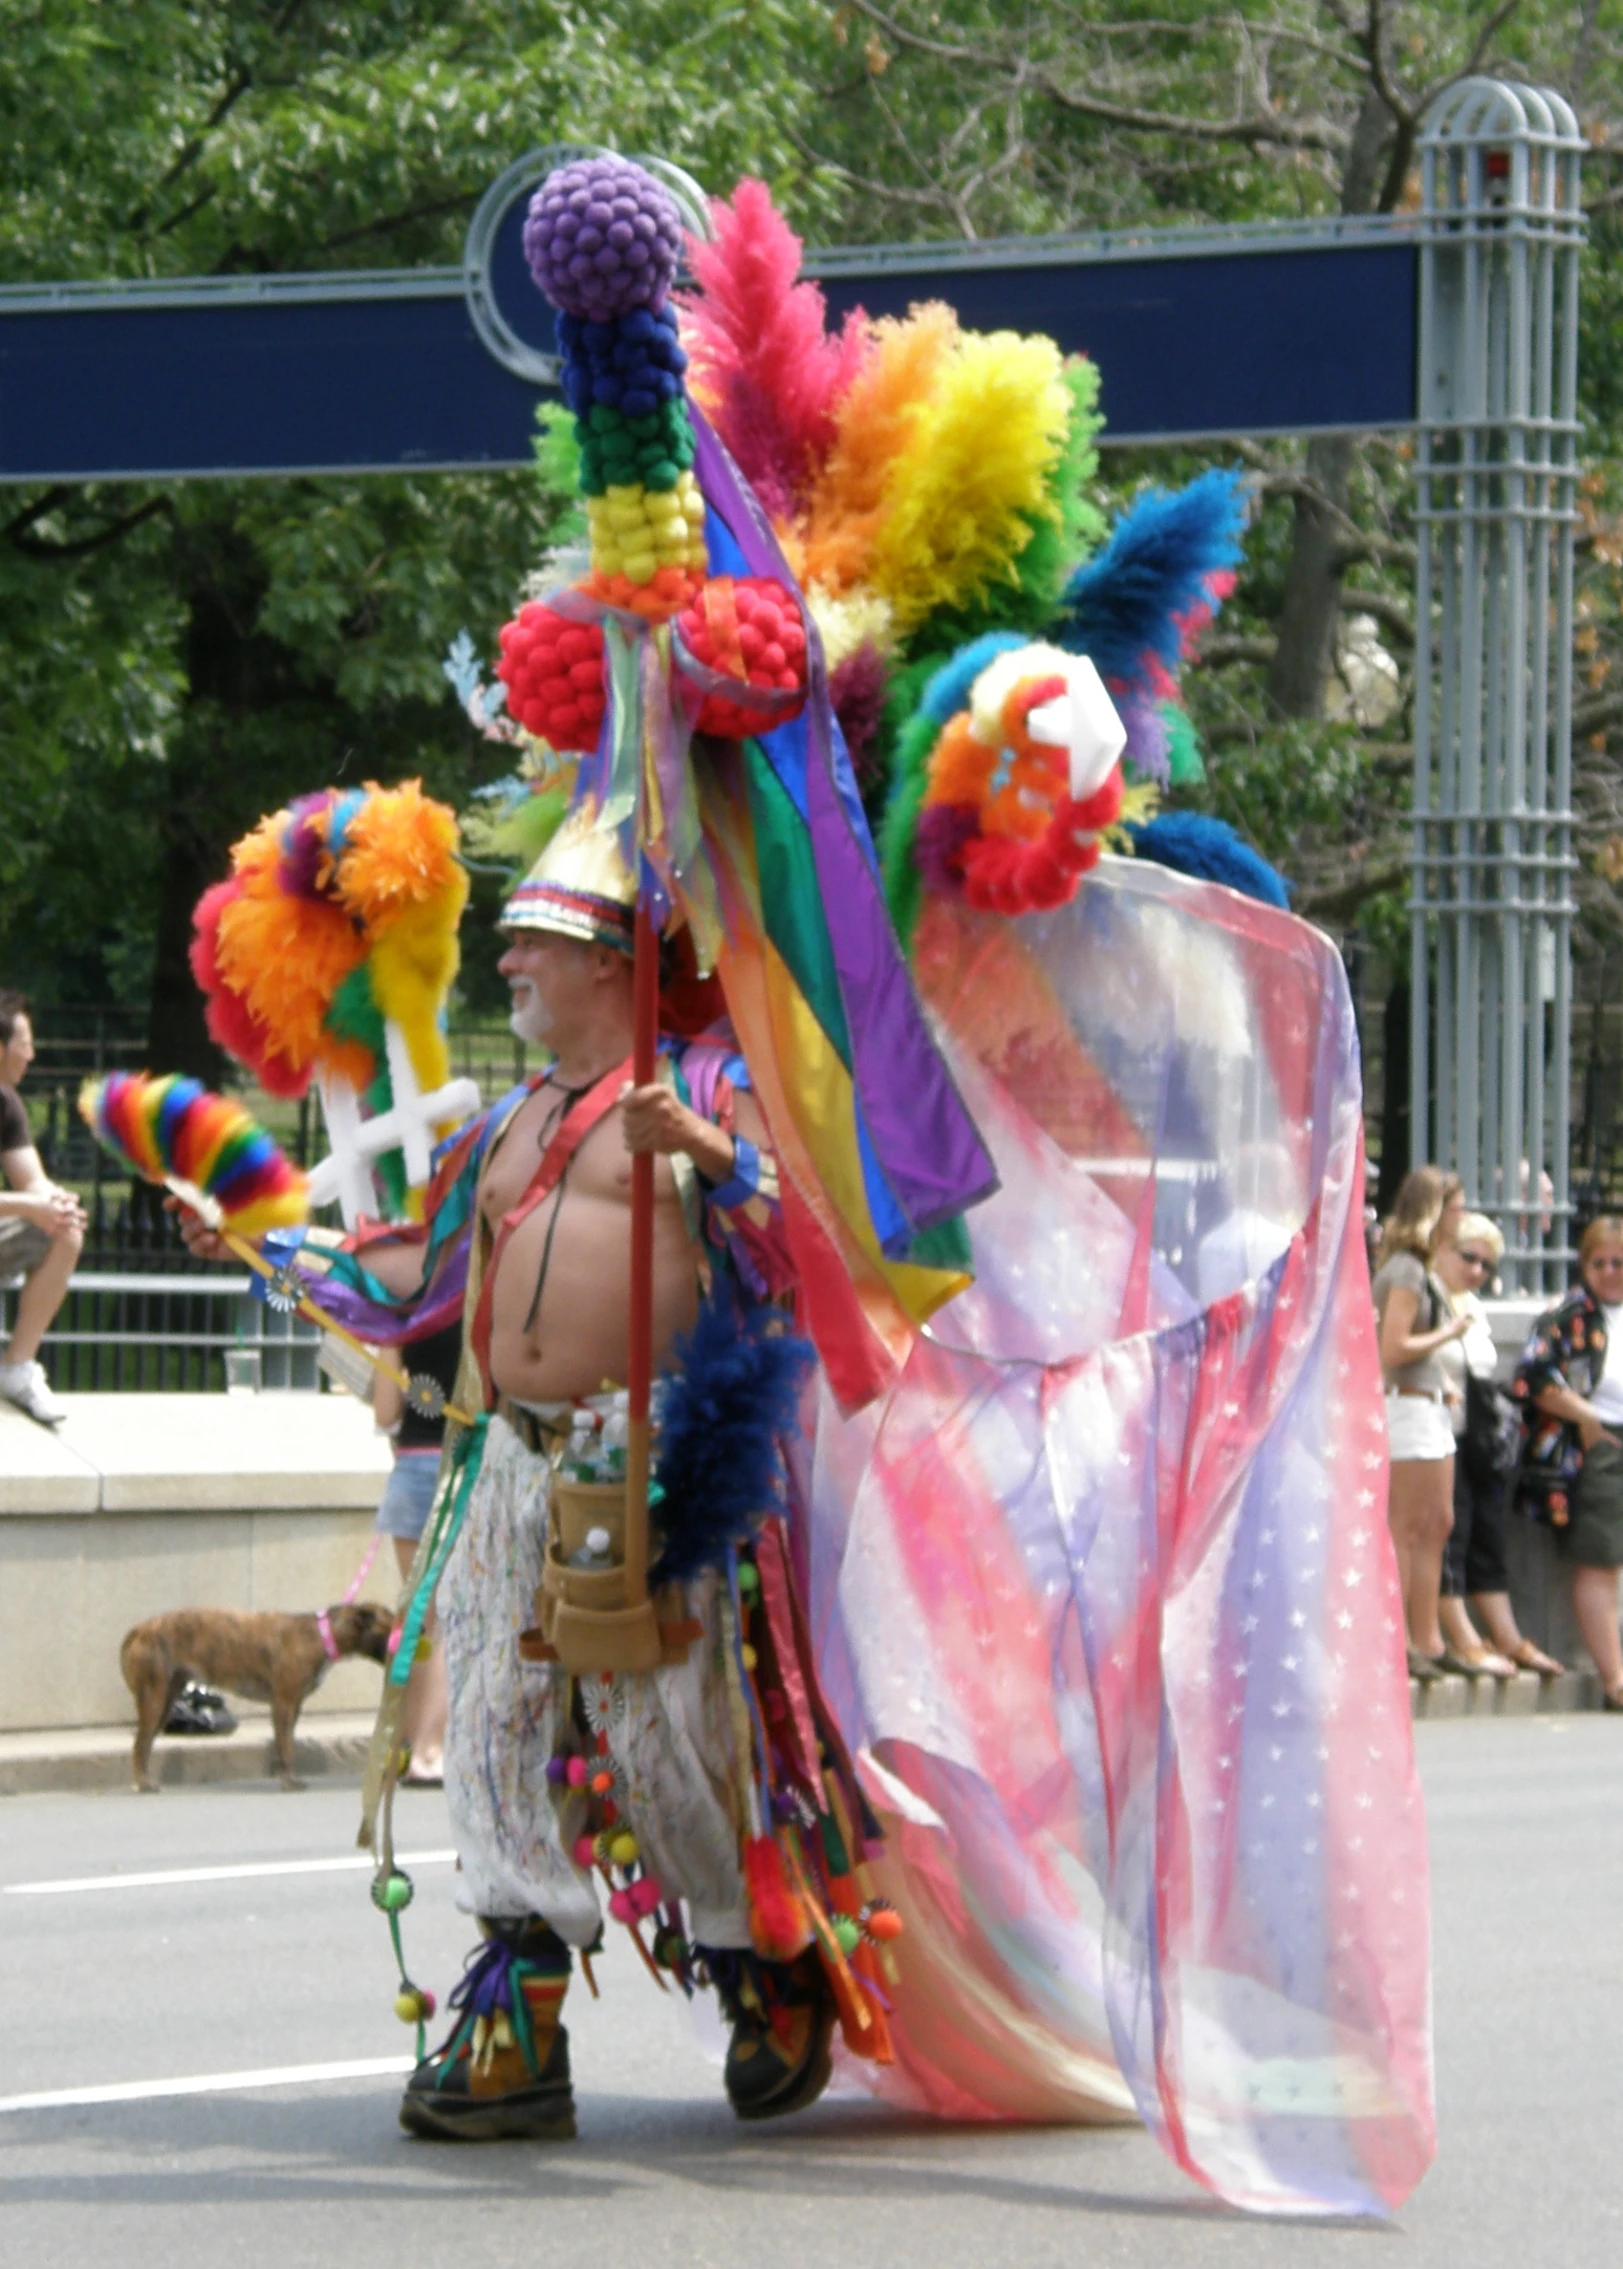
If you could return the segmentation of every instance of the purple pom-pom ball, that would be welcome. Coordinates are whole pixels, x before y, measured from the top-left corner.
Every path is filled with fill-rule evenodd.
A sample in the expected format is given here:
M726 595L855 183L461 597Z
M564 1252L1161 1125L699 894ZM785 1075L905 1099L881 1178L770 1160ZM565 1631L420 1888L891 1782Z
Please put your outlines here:
M552 304L565 313L590 320L609 321L637 307L661 308L674 280L682 243L682 223L673 198L649 173L625 158L609 155L579 160L552 173L532 197L523 232L524 251L533 279Z

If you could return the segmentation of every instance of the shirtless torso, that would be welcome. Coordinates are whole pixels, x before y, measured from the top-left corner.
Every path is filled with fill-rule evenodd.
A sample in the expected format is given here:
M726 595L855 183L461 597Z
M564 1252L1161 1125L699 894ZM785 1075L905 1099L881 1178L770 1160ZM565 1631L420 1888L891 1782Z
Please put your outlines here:
M498 1390L524 1400L545 1401L589 1394L626 1382L632 1162L618 1110L609 1110L578 1147L557 1190L540 1202L509 1240L493 1282L491 1319L491 1373ZM655 1157L653 1352L656 1370L666 1366L674 1338L692 1323L698 1303L696 1262L669 1158ZM572 1098L548 1081L517 1110L485 1163L479 1194L480 1211L493 1237L505 1213L517 1205Z

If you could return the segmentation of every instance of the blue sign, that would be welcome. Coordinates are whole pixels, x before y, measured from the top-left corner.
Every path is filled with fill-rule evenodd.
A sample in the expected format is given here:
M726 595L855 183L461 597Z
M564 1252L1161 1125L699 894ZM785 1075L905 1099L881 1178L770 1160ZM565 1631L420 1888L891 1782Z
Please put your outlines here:
M480 203L462 269L0 288L0 482L481 468L527 464L536 406L552 377L551 315L523 264L521 225L530 190L565 152L548 149L509 169ZM1403 426L1415 421L1417 243L1406 220L843 250L810 256L837 318L857 303L873 314L900 314L921 299L947 300L969 328L1043 331L1099 363L1108 443ZM673 167L657 167L694 220L700 192Z

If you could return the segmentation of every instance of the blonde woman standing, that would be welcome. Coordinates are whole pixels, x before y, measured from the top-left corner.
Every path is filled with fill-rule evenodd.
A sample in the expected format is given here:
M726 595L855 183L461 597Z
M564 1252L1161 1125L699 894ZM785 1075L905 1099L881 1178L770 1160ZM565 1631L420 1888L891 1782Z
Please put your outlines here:
M1455 1438L1447 1399L1451 1382L1438 1352L1464 1337L1471 1319L1454 1313L1431 1265L1439 1245L1450 1241L1464 1207L1463 1189L1457 1178L1425 1165L1406 1175L1381 1235L1374 1286L1390 1458L1388 1512L1405 1606L1410 1673L1428 1681L1443 1675L1444 1637L1438 1617L1443 1556L1452 1524Z
M1454 1312L1468 1318L1465 1338L1440 1352L1455 1377L1460 1400L1452 1408L1456 1446L1452 1530L1444 1555L1440 1619L1446 1645L1445 1668L1466 1674L1509 1677L1520 1667L1547 1677L1559 1674L1562 1665L1519 1631L1510 1598L1505 1523L1508 1484L1520 1447L1515 1404L1497 1386L1498 1353L1480 1296L1492 1283L1505 1247L1500 1229L1484 1215L1467 1211L1457 1221L1452 1241L1440 1244L1434 1256L1434 1268Z

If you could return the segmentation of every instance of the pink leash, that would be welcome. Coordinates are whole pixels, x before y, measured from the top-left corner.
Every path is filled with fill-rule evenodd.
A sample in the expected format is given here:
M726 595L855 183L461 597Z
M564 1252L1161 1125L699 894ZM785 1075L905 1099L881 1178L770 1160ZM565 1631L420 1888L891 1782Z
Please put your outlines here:
M341 1603L346 1606L354 1602L375 1560L381 1541L381 1532L375 1532ZM330 1663L337 1663L341 1658L333 1635L329 1611L323 1609L317 1613L316 1622L324 1650Z

